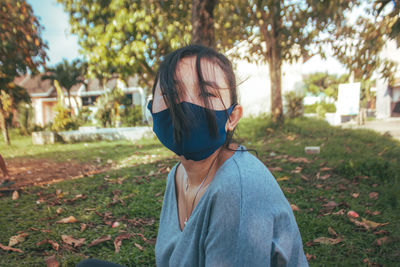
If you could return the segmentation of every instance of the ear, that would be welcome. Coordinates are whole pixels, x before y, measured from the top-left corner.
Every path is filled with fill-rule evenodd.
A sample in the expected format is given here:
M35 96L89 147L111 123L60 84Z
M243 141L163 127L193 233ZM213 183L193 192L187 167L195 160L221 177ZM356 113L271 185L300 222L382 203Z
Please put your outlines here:
M237 104L231 114L228 120L227 121L225 128L226 131L233 131L234 129L237 125L242 116L243 112L243 109L241 105L239 104Z

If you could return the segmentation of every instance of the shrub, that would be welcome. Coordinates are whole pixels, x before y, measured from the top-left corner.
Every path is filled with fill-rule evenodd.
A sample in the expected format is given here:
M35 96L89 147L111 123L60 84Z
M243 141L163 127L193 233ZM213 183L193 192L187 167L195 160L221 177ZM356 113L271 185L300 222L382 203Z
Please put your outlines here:
M90 118L92 113L92 111L86 107L83 107L83 108L79 110L78 117L77 115L76 121L79 126L81 126L89 122L90 122Z
M142 112L142 110L140 106L135 106L131 107L126 107L123 109L121 109L120 116L122 125L125 126L133 126L140 125L142 122L143 117Z
M22 102L18 104L17 109L18 113L19 131L21 135L29 135L32 129L33 125L33 109L31 105L27 103L23 102Z
M336 111L336 107L334 103L330 103L323 102L319 103L315 103L310 105L305 105L304 108L304 113L317 113L317 108L318 106L322 106L326 113L335 113Z
M285 104L287 113L290 118L301 117L304 113L304 108L303 101L304 95L291 91L289 92L285 93L284 98L285 98L286 106Z
M118 119L118 114L119 104L124 97L125 97L121 89L115 88L109 92L107 92L99 97L98 97L96 102L97 110L95 117L101 124L104 127L114 127Z
M72 114L70 109L66 108L61 104L57 104L55 108L56 114L53 125L52 124L51 130L56 131L61 131L77 129L78 127L78 123L72 118Z

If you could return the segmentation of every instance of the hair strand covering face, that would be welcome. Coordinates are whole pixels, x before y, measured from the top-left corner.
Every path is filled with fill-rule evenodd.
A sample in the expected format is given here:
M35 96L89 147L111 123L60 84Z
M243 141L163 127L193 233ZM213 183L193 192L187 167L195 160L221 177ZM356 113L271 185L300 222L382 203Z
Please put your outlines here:
M211 146L212 141L219 140L213 145L218 147L214 150L215 147L209 149L214 151L222 145L228 146L231 140L232 132L225 133L225 125L237 102L236 81L231 62L223 55L210 48L198 45L189 45L168 54L160 65L152 90L153 96L158 85L167 108L167 110L155 113L152 112L154 124L154 129L161 142L167 147L179 155L185 150L193 150L190 152L185 152L191 159L200 157L193 156L194 153L203 154L200 158L207 154L198 147L194 150L194 145L189 145L189 143L195 143L202 140L203 146ZM200 92L200 98L205 107L201 107L192 103L183 102L179 93L184 90L183 85L178 76L177 67L181 60L189 57L195 57L195 67L194 71L197 76L193 78L197 81L197 86ZM204 79L203 72L204 62L206 62L207 70L215 68L220 68L224 74L229 89L231 105L223 110L214 110L210 101L207 95L207 87L213 87L218 93L217 83ZM206 135L208 140L201 139ZM169 124L169 128L165 123L167 120ZM175 151L171 148L173 143ZM221 95L218 96L222 102ZM151 112L151 101L149 108ZM163 120L158 119L163 116Z

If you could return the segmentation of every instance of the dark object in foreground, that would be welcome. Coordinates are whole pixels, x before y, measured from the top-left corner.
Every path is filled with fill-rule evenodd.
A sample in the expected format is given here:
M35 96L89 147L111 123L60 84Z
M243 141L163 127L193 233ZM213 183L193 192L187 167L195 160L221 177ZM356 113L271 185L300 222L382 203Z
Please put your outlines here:
M101 260L95 259L86 259L81 261L75 266L78 267L124 267L124 266L117 264Z

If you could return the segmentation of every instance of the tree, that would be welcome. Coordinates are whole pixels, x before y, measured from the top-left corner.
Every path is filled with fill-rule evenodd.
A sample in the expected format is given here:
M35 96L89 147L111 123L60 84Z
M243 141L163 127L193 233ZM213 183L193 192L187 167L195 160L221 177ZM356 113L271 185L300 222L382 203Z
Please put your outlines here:
M318 72L309 74L304 77L303 81L305 85L306 91L316 96L320 95L321 92L328 97L331 97L337 100L338 94L338 90L339 84L344 83L348 81L349 75L344 74L340 76L334 74L330 74L321 72Z
M369 80L373 77L374 73L379 72L381 77L388 79L390 83L394 79L393 74L397 64L389 59L382 58L380 54L388 39L390 33L390 29L391 19L387 17L379 20L363 16L361 16L356 19L354 25L348 24L341 27L333 37L331 43L335 57L345 66L353 76L355 81Z
M388 25L389 35L390 38L396 40L399 47L400 43L400 0L376 0L374 3L374 8L376 11L376 15L379 16L381 15L386 7L393 5L393 7L391 11L388 15L391 19L392 23Z
M42 28L33 13L31 6L24 0L4 0L0 2L0 93L2 97L2 101L0 101L0 126L2 130L5 142L10 145L10 140L8 134L8 128L6 122L6 118L9 112L9 108L14 107L19 101L24 99L28 101L29 96L23 88L16 86L13 82L16 77L28 71L36 73L39 67L44 66L47 58L45 49L48 47L41 37L41 32Z
M163 55L189 42L191 29L190 22L190 14L187 14L191 1L158 1L154 0L146 1L138 1L122 0L118 1L106 0L101 1L93 0L58 0L64 7L70 16L71 31L79 37L79 44L82 48L82 52L88 60L88 76L100 78L104 85L106 80L117 74L123 79L136 74L139 78L139 83L147 88L153 80L158 63Z
M259 61L268 63L269 67L269 75L271 83L271 109L272 119L277 122L282 121L283 117L281 89L281 68L283 62L291 62L302 59L305 61L313 55L319 53L323 53L322 47L324 35L334 32L344 21L346 11L351 9L356 1L345 0L329 1L312 0L296 1L270 0L253 0L245 1L235 0L235 4L236 8L233 13L237 13L240 18L245 18L245 23L241 26L248 34L247 39L249 46L247 59L250 61Z
M192 42L227 50L233 46L235 42L243 37L242 18L232 11L236 9L234 2L226 0L217 1L213 0L202 1L194 0L193 9L191 1L159 0L140 0L136 1L124 0L58 0L69 14L72 33L78 36L82 52L88 60L88 70L89 76L100 78L104 85L106 80L117 74L123 79L136 74L139 78L139 82L144 88L149 88L153 81L160 61L169 52ZM190 14L194 14L192 19Z
M60 86L66 89L68 97L68 105L71 109L71 90L74 85L81 84L86 84L83 77L86 71L86 63L82 63L79 59L75 60L70 64L65 58L61 63L57 64L54 68L47 68L48 74L42 75L42 80L47 79L54 81L56 80L59 82Z
M217 3L217 0L192 0L192 6L191 10L192 14L191 20L192 24L192 44L201 44L205 46L214 47L215 43L214 22L213 17L214 9Z

